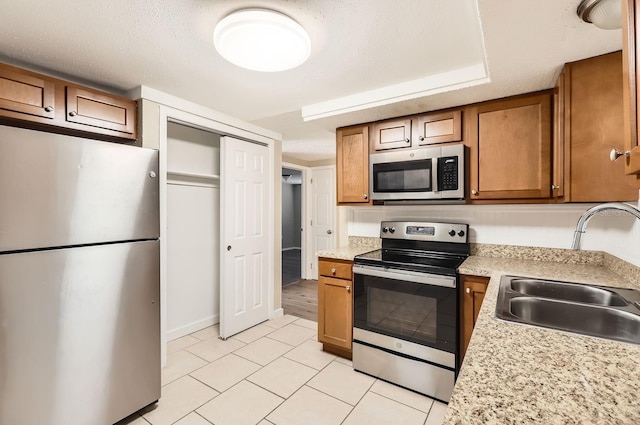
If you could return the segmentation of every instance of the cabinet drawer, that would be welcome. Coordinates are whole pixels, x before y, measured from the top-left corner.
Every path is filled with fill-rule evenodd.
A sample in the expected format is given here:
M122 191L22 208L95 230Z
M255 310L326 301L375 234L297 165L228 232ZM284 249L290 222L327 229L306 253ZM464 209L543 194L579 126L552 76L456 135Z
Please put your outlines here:
M319 274L322 276L334 277L335 278L351 280L352 278L352 263L348 262L342 263L343 262L326 261L320 260L318 263L319 270Z

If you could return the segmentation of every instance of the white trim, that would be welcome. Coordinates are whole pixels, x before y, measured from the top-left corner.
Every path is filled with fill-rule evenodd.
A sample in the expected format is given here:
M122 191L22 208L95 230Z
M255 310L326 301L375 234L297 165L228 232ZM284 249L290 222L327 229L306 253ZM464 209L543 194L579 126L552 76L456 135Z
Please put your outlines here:
M284 316L284 312L283 308L278 308L280 309L273 310L272 314L271 319L275 319Z
M301 193L301 225L302 229L301 234L301 279L309 279L312 275L312 270L310 266L314 253L312 253L312 237L310 221L311 221L312 201L311 168L309 167L287 162L282 162L280 167L300 171L302 176Z
M303 121L308 121L347 113L413 99L488 83L491 81L484 63L478 63L473 65L422 78L358 93L301 107Z
M268 130L214 110L147 86L139 86L127 93L128 97L134 99L144 99L152 101L171 108L172 110L187 113L193 117L194 115L214 123L217 132L227 132L231 135L250 138L257 136L265 137L269 139L282 140L282 135L274 131Z
M219 323L219 315L213 315L204 319L196 321L172 330L168 330L166 334L167 341L171 341L173 340L192 333L205 328Z

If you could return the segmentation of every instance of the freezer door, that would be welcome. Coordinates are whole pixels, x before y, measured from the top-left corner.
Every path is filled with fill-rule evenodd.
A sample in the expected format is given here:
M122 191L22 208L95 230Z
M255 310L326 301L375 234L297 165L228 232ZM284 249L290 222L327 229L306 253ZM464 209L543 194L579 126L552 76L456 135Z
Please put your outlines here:
M158 152L154 150L5 126L0 127L0 252L36 248L87 244L103 242L158 238L159 233L158 168Z
M101 425L112 424L158 399L160 392L159 241L148 241L0 255L0 424L41 425Z

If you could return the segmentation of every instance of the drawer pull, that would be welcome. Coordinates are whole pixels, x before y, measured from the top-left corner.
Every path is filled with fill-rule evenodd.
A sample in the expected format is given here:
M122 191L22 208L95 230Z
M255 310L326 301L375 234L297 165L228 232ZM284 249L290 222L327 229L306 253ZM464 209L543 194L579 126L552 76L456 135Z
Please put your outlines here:
M468 286L466 289L466 293L469 294L471 293L471 290Z
M349 292L351 288L351 287L352 286L348 285L344 288L346 288L347 292Z
M331 271L332 274L335 275L337 271L336 268L332 268Z

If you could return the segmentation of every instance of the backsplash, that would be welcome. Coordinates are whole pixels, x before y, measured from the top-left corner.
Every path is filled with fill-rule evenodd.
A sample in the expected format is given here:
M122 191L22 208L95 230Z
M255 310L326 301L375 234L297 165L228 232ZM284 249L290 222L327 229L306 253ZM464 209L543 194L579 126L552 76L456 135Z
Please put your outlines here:
M510 245L570 249L576 224L581 214L594 204L563 204L561 205L472 205L386 206L350 207L348 215L348 234L350 238L354 236L371 237L379 237L379 226L381 220L406 220L417 219L424 220L461 222L470 224L470 242L483 244ZM640 267L640 221L625 213L612 212L591 218L582 239L582 249L586 250L603 251Z

